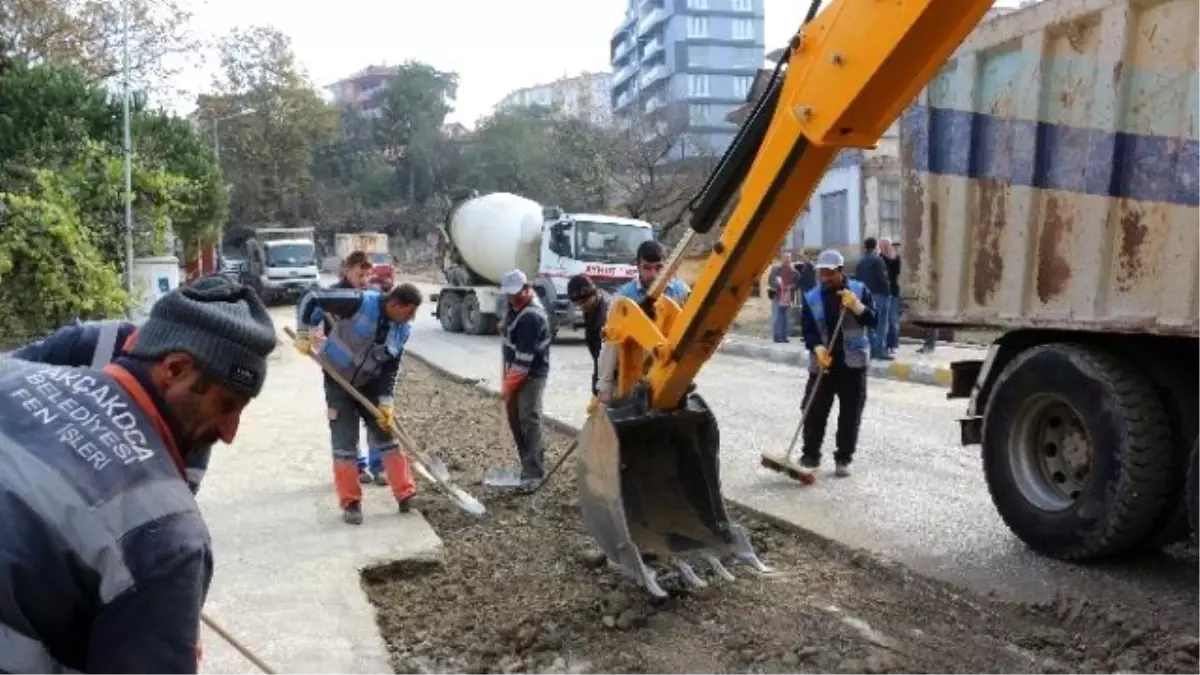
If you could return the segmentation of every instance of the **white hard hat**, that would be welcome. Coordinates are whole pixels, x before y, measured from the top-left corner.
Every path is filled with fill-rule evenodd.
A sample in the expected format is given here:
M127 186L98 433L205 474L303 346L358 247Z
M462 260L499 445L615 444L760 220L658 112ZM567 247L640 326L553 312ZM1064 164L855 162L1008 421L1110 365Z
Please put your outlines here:
M837 269L844 267L844 258L837 250L829 249L819 254L815 267L818 269Z
M504 273L501 278L500 285L500 292L509 295L515 294L521 292L527 284L527 277L520 269L513 269Z

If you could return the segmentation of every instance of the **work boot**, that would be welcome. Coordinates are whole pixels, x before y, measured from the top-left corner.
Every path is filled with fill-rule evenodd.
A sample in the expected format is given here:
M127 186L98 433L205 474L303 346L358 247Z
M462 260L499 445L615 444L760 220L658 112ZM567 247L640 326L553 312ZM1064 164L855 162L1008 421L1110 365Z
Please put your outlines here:
M343 522L353 525L360 525L363 521L363 516L360 503L354 502L348 505L343 509L342 518Z
M373 481L375 485L383 487L388 485L389 483L385 472L381 471L381 472L375 474Z
M842 462L837 462L835 466L834 476L840 478L845 478L851 475L849 464Z
M370 472L367 469L363 468L359 469L358 478L360 484L368 484L372 482L373 478Z
M415 493L414 493L402 499L398 500L399 513L408 513L415 509L420 508L424 501Z

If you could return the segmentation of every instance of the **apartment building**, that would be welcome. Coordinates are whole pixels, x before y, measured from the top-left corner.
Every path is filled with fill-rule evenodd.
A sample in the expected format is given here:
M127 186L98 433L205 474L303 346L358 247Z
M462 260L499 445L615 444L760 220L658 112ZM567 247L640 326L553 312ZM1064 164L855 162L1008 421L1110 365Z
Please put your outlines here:
M389 79L397 73L400 66L371 65L345 78L324 87L335 104L346 106L352 105L359 107L366 116L373 116L379 114L380 97L377 95L386 89Z
M621 125L636 125L650 134L679 134L680 141L668 161L723 152L735 134L737 125L727 119L728 114L744 102L765 56L763 0L629 0L626 14L610 40L612 75L610 91L614 119Z
M497 109L522 106L541 106L563 114L589 120L596 124L605 125L611 123L611 109L609 91L611 86L609 73L584 73L573 77L565 77L555 81L523 88L514 91L505 96L497 105Z

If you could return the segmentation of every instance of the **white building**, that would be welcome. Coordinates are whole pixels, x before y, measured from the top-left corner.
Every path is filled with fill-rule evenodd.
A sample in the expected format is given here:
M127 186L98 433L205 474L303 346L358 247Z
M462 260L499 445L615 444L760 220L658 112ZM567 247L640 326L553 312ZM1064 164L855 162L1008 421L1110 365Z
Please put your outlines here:
M587 119L597 124L606 125L611 121L610 88L610 73L584 73L574 77L567 77L548 83L540 84L516 90L508 94L496 105L497 109L525 106L541 106L566 115Z
M870 150L849 150L839 153L815 190L806 209L798 218L783 246L785 250L836 248L855 246L867 237L889 237L896 241L900 240L900 193L898 124L893 124L879 140L877 148Z

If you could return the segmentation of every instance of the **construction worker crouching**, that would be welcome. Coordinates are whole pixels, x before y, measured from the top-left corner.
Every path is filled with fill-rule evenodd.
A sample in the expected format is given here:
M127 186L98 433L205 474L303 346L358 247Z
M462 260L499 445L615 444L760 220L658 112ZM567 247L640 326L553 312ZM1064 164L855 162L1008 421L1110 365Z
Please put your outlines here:
M317 356L357 389L379 409L378 417L369 414L341 385L327 377L325 381L325 397L331 436L334 483L344 522L357 525L363 521L361 506L362 493L357 462L360 419L367 423L369 449L378 453L400 512L406 512L415 506L416 486L408 460L399 450L394 434L394 391L404 349L411 332L411 322L422 301L420 290L410 283L403 283L385 294L379 291L342 289L312 291L302 299L297 309L297 350L308 355L316 342L312 331L330 316L334 327L319 345Z
M517 448L521 466L518 476L504 470L493 470L488 483L494 485L516 485L522 490L532 489L545 477L544 452L542 444L542 421L543 399L549 368L551 337L549 321L545 310L523 272L514 269L502 274L500 292L508 296L509 307L502 327L504 372L502 392L508 422Z
M609 310L610 302L607 294L596 287L594 283L586 274L574 275L568 282L567 289L568 299L579 307L583 315L584 321L585 342L593 362L593 369L591 385L593 397L598 394L598 361L603 345L603 330Z
M835 476L849 477L849 466L854 456L867 390L868 367L870 360L870 340L866 329L874 327L877 321L870 293L864 284L845 277L843 256L835 250L826 250L819 255L816 266L820 284L805 293L802 311L803 336L809 353L808 368L809 375L804 395L809 410L804 420L801 465L801 481L807 484L815 483L827 421L835 396L839 405L838 427L836 433ZM844 313L840 333L835 335L839 319Z
M267 357L276 347L276 334L267 310L251 289L226 280L171 290L156 303L129 351L101 369L57 366L11 358L0 360L0 515L0 672L197 673L200 614L213 574L213 555L209 531L184 477L186 456L217 441L232 442L243 408L261 392L267 373Z
M341 275L338 281L329 286L330 289L357 290L366 289L373 266L368 255L362 251L355 251L347 255L341 266ZM386 474L378 452L368 449L360 451L356 442L357 464L359 472L359 481L364 484L373 483L379 486L387 486ZM332 320L327 317L323 324L323 332L328 335L333 329ZM326 387L339 387L325 374Z

